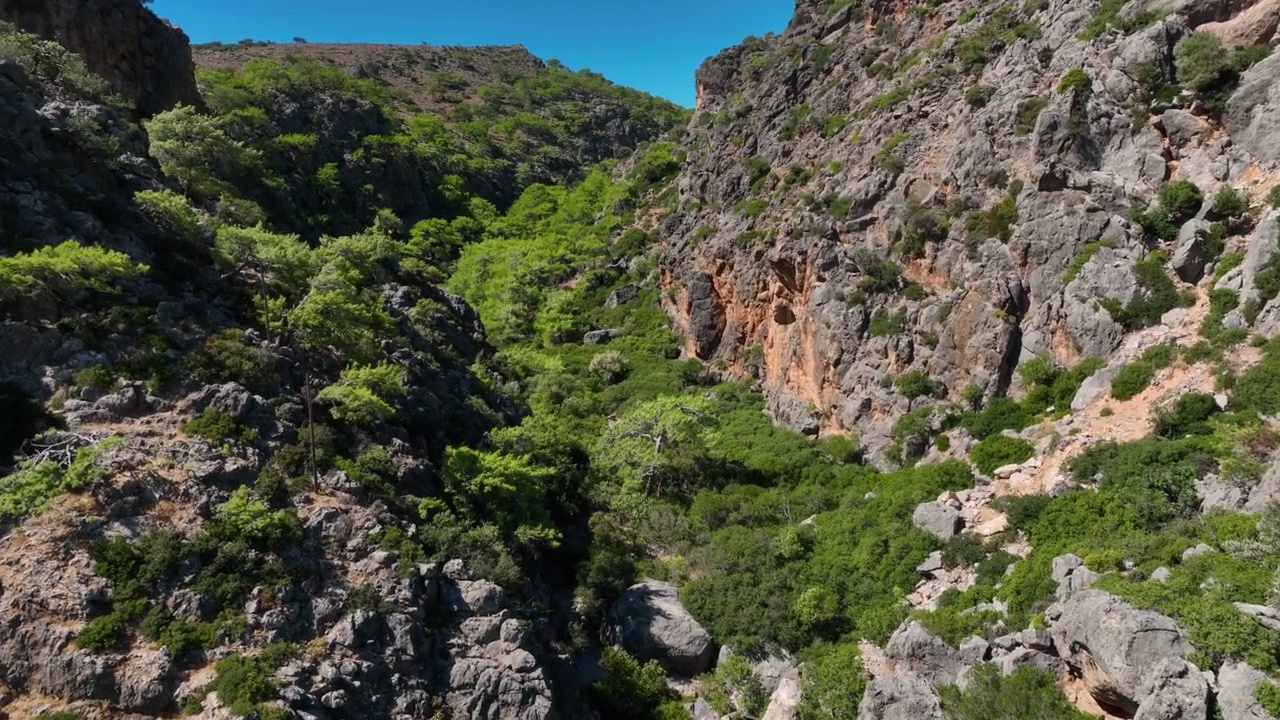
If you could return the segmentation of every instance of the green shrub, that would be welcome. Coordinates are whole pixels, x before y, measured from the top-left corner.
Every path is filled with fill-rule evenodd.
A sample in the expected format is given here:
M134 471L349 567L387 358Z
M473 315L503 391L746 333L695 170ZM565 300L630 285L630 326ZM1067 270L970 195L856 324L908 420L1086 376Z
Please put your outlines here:
M58 711L46 711L34 716L33 720L83 720L83 716L78 713L66 710Z
M1243 216L1249 212L1249 199L1244 193L1235 188L1229 187L1224 187L1215 195L1212 206L1212 211L1220 217L1231 218Z
M1180 294L1165 269L1166 255L1161 251L1153 251L1135 265L1134 270L1137 277L1137 291L1127 305L1121 306L1116 302L1105 299L1099 301L1117 323L1130 332L1157 324L1165 313L1177 307L1189 305L1195 298L1189 294Z
M870 337L878 337L895 336L901 334L905 323L905 310L893 314L883 307L876 309L870 320L868 330Z
M1034 130L1039 117L1048 104L1048 99L1037 97L1020 102L1017 108L1013 127L1014 135L1023 136L1031 134Z
M961 534L955 536L944 545L942 552L942 558L944 565L948 568L954 568L965 565L975 565L986 558L988 554L982 539L978 536L973 534Z
M24 297L45 297L57 301L65 301L77 295L92 292L109 293L118 292L120 281L144 274L150 270L146 265L134 265L126 254L115 251L81 245L75 241L69 240L55 246L46 246L0 258L0 303L14 301Z
M1111 396L1117 400L1124 401L1132 398L1147 389L1154 378L1156 368L1146 363L1137 361L1126 364L1113 379L1111 385Z
M856 645L848 643L832 647L824 646L815 652L820 653L817 659L806 662L801 678L802 700L798 709L800 720L857 720L858 709L868 678L862 664L860 651Z
M981 85L975 85L966 92L965 98L966 102L970 107L977 108L985 107L995 93L995 89L989 86Z
M1229 67L1229 54L1218 37L1211 33L1200 31L1183 37L1174 47L1174 58L1178 81L1192 90L1202 91L1208 89L1217 83L1222 75Z
M931 396L938 392L940 386L919 370L913 370L896 378L894 384L899 393L911 401L924 397Z
M1063 284L1066 285L1073 281L1079 274L1091 258L1099 251L1104 248L1113 247L1113 243L1107 239L1088 243L1082 248L1081 252L1074 257L1064 273L1062 280Z
M170 234L171 238L180 242L193 243L201 239L202 232L200 218L186 198L172 191L166 189L157 191L147 190L137 192L134 198L140 210L156 225Z
M1010 397L993 398L981 411L966 413L961 419L961 426L977 439L981 440L994 435L1004 430L1020 430L1030 425L1034 419L1024 407Z
M905 168L904 162L897 154L898 148L910 138L910 133L902 132L891 136L874 158L875 165L885 171L895 175L901 173Z
M658 663L652 660L643 665L620 649L610 647L603 650L600 662L600 668L604 676L591 685L590 693L596 707L607 717L615 717L625 720L661 720L659 709L662 705L676 699L675 694L666 686L666 674Z
M1057 89L1058 93L1063 94L1074 93L1077 91L1083 91L1088 92L1092 87L1092 81L1088 74L1081 68L1074 68L1069 70L1060 82Z
M240 425L231 415L211 405L204 409L199 417L195 418L183 425L182 430L189 435L202 437L214 442L235 441L245 443L253 443L257 438L257 430Z
M56 88L61 88L68 97L93 101L112 106L119 110L127 110L126 103L114 93L106 81L89 70L83 59L74 52L51 40L46 40L37 35L18 30L15 26L4 21L0 26L0 56L17 60L22 67L35 78Z
M236 653L219 660L215 665L216 676L210 684L188 698L186 710L190 714L198 711L200 703L208 692L217 692L219 701L234 715L242 717L261 712L267 707L264 703L278 697L278 690L273 678L274 669L259 657L249 657Z
M1261 361L1244 372L1236 381L1230 395L1230 403L1231 409L1238 412L1247 411L1256 411L1268 415L1280 414L1280 351L1269 349Z
M184 362L185 368L203 382L211 384L235 382L255 393L265 393L271 390L277 379L275 355L265 348L244 343L244 331L237 329L227 329L209 337L201 348L188 355Z
M1280 717L1280 687L1273 683L1261 683L1255 688L1254 697L1265 712L1272 717Z
M1203 204L1204 200L1203 193L1193 182L1183 180L1164 184L1159 191L1160 207L1168 212L1176 219L1184 221L1196 215Z
M265 502L251 498L249 488L242 486L234 491L228 501L217 506L208 525L208 531L213 537L229 541L236 540L245 542L254 547L269 550L282 548L301 539L302 527L293 509L272 510Z
M967 687L962 692L954 685L941 687L940 694L944 713L948 720L1088 720L1092 717L1078 710L1060 689L1056 676L1033 667L1020 667L1007 676L1002 676L993 663L981 663L973 667Z
M105 477L105 471L96 464L97 459L105 452L121 444L120 438L109 438L92 445L83 447L76 451L74 458L65 470L56 460L48 460L38 463L23 461L11 475L0 478L0 519L12 521L46 510L53 499L66 492L72 492L89 486Z
M113 371L104 365L93 365L73 373L72 380L73 387L90 388L104 391L109 390L117 383L117 377Z
M1005 465L1024 462L1034 456L1034 447L1027 441L1020 438L1015 438L1000 434L990 436L974 445L970 451L970 459L984 475L990 475L998 468Z
M1174 405L1155 413L1153 431L1158 436L1168 438L1178 438L1188 435L1208 435L1213 431L1206 420L1220 411L1213 395L1204 393L1189 393L1178 398Z
M1269 205L1274 208L1280 209L1280 184L1271 189L1267 195L1266 200Z

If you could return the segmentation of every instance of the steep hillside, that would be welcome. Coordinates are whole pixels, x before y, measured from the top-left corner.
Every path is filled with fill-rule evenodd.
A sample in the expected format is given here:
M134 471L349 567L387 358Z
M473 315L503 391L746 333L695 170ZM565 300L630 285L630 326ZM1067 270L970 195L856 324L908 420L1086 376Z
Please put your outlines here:
M806 432L853 430L876 456L920 453L893 425L922 402L892 390L889 379L916 370L938 383L941 397L956 400L966 391L990 398L1015 388L1018 363L1046 352L1062 365L1114 352L1128 332L1156 322L1227 253L1272 245L1268 236L1215 210L1212 200L1223 190L1239 191L1259 206L1280 179L1280 151L1274 142L1275 98L1266 91L1280 61L1269 56L1276 9L1260 2L1243 15L1233 3L931 3L924 5L801 2L786 33L726 50L699 69L699 107L690 127L689 162L678 181L681 208L668 223L663 269L691 354L761 380L776 418ZM1201 70L1184 69L1178 42L1198 32L1224 38ZM1177 208L1139 216L1134 209L1155 208L1187 180L1201 193ZM1251 263L1222 282L1247 302L1258 267Z
M200 104L199 95L193 82L191 53L186 36L182 31L156 17L149 9L138 3L120 3L109 0L4 0L0 5L0 20L12 23L22 30L56 40L66 48L82 56L90 70L108 81L115 90L131 102L133 119L148 117L179 103Z
M312 201L298 211L312 215L298 224L299 229L325 225L315 215L330 212L324 186L333 169L343 197L361 195L358 189L372 185L361 200L391 209L411 224L427 214L439 215L447 199L430 196L446 175L460 176L467 191L504 208L532 183L569 184L583 179L586 169L602 161L619 159L641 144L657 139L684 120L687 113L669 102L611 83L591 71L571 72L559 65L548 65L520 47L443 48L426 46L292 44L202 45L195 54L202 91L219 113L263 111L269 120L241 123L231 134L289 165L292 173L316 173L318 177L286 178L290 203L305 197ZM413 158L403 158L404 145L433 146ZM364 224L372 218L370 211L352 213Z

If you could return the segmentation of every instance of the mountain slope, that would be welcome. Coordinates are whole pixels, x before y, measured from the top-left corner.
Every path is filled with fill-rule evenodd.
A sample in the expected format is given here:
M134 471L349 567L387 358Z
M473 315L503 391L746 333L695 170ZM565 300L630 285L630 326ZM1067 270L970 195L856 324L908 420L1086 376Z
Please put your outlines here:
M690 353L760 378L776 417L798 430L855 430L871 452L916 455L892 426L914 403L887 386L888 379L916 369L942 385L951 400L971 385L988 398L1015 387L1018 362L1046 352L1066 365L1113 352L1129 329L1154 322L1175 304L1172 290L1140 319L1105 309L1153 293L1138 276L1146 251L1164 246L1179 264L1178 290L1201 280L1205 258L1189 259L1176 231L1139 225L1130 209L1155 205L1160 188L1191 180L1210 201L1221 188L1237 189L1259 204L1279 179L1275 145L1246 128L1273 115L1274 105L1242 90L1228 106L1226 95L1274 73L1274 57L1243 73L1221 67L1197 98L1176 99L1175 46L1200 23L1230 16L1225 4L1203 4L1157 21L1133 2L1123 6L1125 33L1107 29L1097 7L1075 3L984 4L944 3L919 8L802 2L785 34L728 50L699 69L700 105L691 124L690 162L678 182L681 208L664 229L670 237L663 265ZM1247 245L1250 228L1228 225L1227 250ZM1235 49L1240 63L1256 62L1271 52L1264 46ZM1218 220L1207 204L1182 210L1199 219ZM1231 286L1247 295L1252 277Z

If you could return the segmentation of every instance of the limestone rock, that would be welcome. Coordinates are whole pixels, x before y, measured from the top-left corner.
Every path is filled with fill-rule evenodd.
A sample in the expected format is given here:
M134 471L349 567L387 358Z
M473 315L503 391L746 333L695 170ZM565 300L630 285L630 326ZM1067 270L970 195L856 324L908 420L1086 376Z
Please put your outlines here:
M626 651L642 660L657 660L669 673L691 677L708 669L715 656L715 646L710 636L687 611L680 601L677 589L670 584L654 581L635 584L623 594L609 611L610 635Z
M1194 665L1181 658L1167 658L1151 669L1140 692L1144 697L1134 716L1134 720L1198 720L1208 717L1208 703L1209 687L1202 672Z
M1261 706L1256 699L1255 692L1258 684L1271 682L1270 678L1264 673L1243 662L1229 662L1223 664L1217 675L1218 686L1215 698L1223 720L1271 720L1271 716Z
M887 676L875 677L869 682L859 707L858 720L944 720L939 699L928 681L917 674L910 671Z
M918 505L913 514L912 521L918 527L945 542L960 532L963 527L963 522L960 512L952 507L931 502Z
M961 663L957 651L941 639L931 634L919 623L913 620L905 623L895 631L884 648L885 656L893 661L897 670L908 670L932 682L936 686L953 683L961 667Z
M798 708L802 697L800 684L796 678L784 678L773 692L762 720L795 720L799 717Z
M1063 659L1081 675L1088 690L1099 703L1133 714L1144 698L1143 683L1147 671L1165 659L1182 658L1190 654L1192 647L1172 619L1154 612L1135 609L1116 596L1097 590L1085 590L1065 601L1051 631L1056 646Z

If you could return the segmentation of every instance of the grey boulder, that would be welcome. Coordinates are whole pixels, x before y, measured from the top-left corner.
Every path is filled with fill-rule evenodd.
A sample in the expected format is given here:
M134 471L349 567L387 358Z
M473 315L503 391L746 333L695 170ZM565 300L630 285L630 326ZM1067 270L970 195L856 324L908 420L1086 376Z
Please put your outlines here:
M951 507L933 502L919 504L913 513L912 522L918 527L945 542L958 534L963 527L963 521L959 511Z
M680 601L677 589L668 583L649 581L634 585L626 591L610 610L608 632L613 640L629 653L643 661L657 660L668 673L689 677L699 674L709 669L716 655L716 648L709 633L689 614Z
M1134 714L1145 697L1143 685L1148 670L1165 660L1187 657L1193 649L1173 620L1153 611L1135 609L1120 598L1103 591L1090 589L1080 592L1064 602L1050 632L1062 658L1082 677L1085 686L1098 703Z

